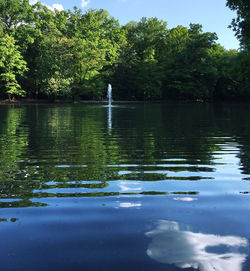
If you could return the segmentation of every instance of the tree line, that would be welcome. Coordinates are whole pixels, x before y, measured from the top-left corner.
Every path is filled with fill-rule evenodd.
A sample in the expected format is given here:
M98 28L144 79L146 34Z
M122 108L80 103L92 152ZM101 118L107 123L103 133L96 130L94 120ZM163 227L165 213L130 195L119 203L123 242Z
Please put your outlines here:
M89 10L84 13L76 7L72 10L62 11L52 10L38 2L33 5L29 4L29 0L0 0L0 99L24 97L43 99L64 99L69 100L92 99L100 100L106 97L107 84L112 83L114 89L113 93L114 99L141 100L188 99L193 100L222 99L245 99L250 97L250 38L249 5L247 0L228 0L227 4L230 9L237 11L237 17L231 25L241 43L241 50L227 50L216 42L217 38L216 33L203 32L200 24L192 24L188 27L178 26L169 30L167 22L154 18L143 18L138 22L131 22L123 26L105 10Z

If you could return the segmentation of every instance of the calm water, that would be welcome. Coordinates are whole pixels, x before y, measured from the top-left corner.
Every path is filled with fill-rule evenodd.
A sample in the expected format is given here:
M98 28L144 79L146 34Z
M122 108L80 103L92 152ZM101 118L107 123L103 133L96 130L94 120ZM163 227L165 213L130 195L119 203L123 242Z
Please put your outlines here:
M182 104L170 103L159 105L143 105L115 106L110 109L100 105L72 105L54 106L50 105L8 106L0 106L0 253L1 271L65 270L106 271L119 270L168 271L172 270L229 271L250 270L249 246L250 234L250 106L246 104Z

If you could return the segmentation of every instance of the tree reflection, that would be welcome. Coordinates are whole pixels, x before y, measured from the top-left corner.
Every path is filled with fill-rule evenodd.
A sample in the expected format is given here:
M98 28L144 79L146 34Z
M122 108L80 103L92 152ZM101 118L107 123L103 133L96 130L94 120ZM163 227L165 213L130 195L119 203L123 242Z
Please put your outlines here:
M179 192L169 191L165 189L144 189L141 183L153 183L157 186L159 182L180 181L200 182L215 179L216 168L223 163L220 156L215 157L216 153L223 151L223 145L238 141L239 156L241 160L243 174L248 174L250 170L249 157L249 130L246 107L236 108L228 106L204 105L170 103L158 105L138 105L133 108L127 107L117 107L112 112L112 134L109 128L110 117L107 113L107 108L99 106L74 106L70 105L56 106L51 105L11 106L0 108L0 181L1 199L13 199L9 202L1 202L0 207L9 207L40 206L32 200L44 197L105 196L119 195L125 193L138 193L144 195L166 195L170 193L200 193L192 189L192 185L187 189ZM141 187L141 191L122 191L119 185L111 185L116 182L126 182L135 181Z

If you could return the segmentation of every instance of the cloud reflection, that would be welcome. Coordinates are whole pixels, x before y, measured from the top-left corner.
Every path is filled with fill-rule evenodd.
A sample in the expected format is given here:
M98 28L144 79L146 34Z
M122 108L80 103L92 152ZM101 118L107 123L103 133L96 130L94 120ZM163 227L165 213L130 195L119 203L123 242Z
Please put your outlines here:
M173 199L176 201L180 201L189 202L196 201L197 199L198 198L186 197L178 197Z
M122 202L121 204L120 202L120 207L123 208L128 208L137 207L141 207L141 203L134 203L126 202Z
M143 204L139 201L133 202L124 202L116 201L116 205L115 207L116 209L121 208L131 208L140 209L142 205Z
M120 188L122 192L135 191L141 191L142 189L142 187L136 182L129 182L121 181L119 184Z
M201 271L240 271L242 268L242 264L245 262L247 255L240 252L240 249L248 247L248 239L234 236L222 236L210 234L195 233L190 231L181 230L178 223L176 222L164 220L159 220L155 229L145 234L149 237L153 239L152 240L147 250L147 255L153 259L161 263L172 264L180 268L191 268L198 269Z

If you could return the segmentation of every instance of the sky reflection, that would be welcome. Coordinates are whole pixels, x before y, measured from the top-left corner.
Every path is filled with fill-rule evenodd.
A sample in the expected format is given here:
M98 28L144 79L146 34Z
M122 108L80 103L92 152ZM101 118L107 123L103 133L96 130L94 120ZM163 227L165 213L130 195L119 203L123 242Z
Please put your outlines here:
M149 257L160 263L173 264L180 268L193 268L202 271L238 271L242 270L242 264L246 261L247 254L240 252L248 247L248 239L234 236L222 236L210 234L196 233L186 230L181 230L177 222L164 220L159 220L155 228L145 234L153 240L150 243L146 252Z

